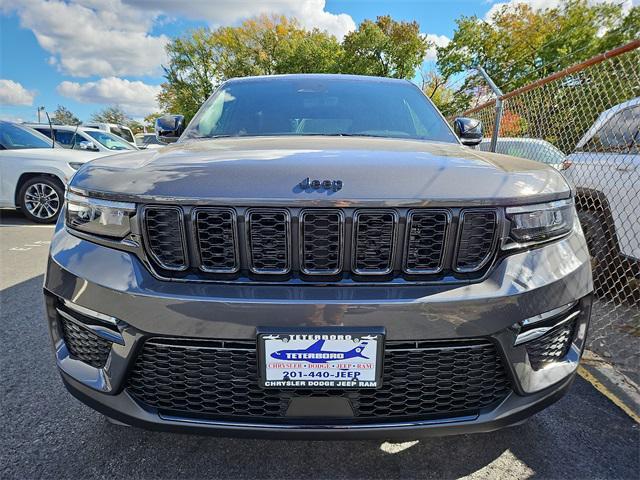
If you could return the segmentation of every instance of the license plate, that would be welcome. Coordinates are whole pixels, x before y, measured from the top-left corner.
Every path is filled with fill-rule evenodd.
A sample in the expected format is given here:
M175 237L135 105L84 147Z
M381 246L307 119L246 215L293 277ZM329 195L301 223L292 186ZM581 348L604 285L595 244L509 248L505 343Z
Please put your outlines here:
M295 331L258 329L258 347L259 383L264 388L279 388L348 389L377 388L381 386L382 364L384 340L384 329L361 329L344 330L339 329Z

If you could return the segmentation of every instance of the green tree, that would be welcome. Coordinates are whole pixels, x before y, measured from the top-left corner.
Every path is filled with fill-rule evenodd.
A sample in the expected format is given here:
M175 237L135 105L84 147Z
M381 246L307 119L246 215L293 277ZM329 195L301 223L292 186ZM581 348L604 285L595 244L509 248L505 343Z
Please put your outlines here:
M112 105L92 114L91 119L93 122L110 123L125 125L128 125L131 121L130 117L126 114L122 108L116 105Z
M134 135L145 131L145 125L142 123L136 120L130 120L127 125L131 130Z
M302 28L297 21L281 16L263 16L245 21L238 27L222 27L212 30L202 28L192 31L183 38L177 38L167 46L169 62L165 69L165 78L159 98L161 109L168 112L185 114L188 121L211 94L216 86L228 78L256 75L315 72L320 73L338 72L342 49L336 37L315 29L310 31Z
M566 0L556 8L535 9L527 4L506 5L496 11L488 22L473 16L463 16L456 20L457 25L452 40L447 46L438 48L437 61L438 69L445 79L480 65L485 68L490 77L506 92L526 84L636 38L640 35L640 7L634 7L626 14L621 5L606 3L591 3L584 0ZM470 75L461 90L483 82L478 76Z
M471 100L472 93L463 91L457 92L441 74L434 70L421 71L422 83L422 89L426 96L429 97L436 106L445 117L450 117L466 109Z
M155 123L156 119L164 115L163 113L157 112L153 112L146 116L143 120L143 124L147 131L154 131L155 129Z
M343 42L344 55L342 65L342 72L347 73L412 79L417 68L423 61L430 44L421 32L418 22L397 22L387 15L378 17L376 21L364 20L356 30L346 35Z
M70 125L74 126L82 124L81 123L80 119L74 115L71 111L62 105L58 105L51 118L52 123L63 125Z

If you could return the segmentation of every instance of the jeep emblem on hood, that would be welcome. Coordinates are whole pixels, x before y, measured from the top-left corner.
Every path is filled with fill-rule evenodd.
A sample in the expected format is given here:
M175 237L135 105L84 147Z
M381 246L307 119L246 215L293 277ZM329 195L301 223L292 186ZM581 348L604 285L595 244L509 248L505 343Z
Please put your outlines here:
M299 187L303 190L313 189L318 190L322 189L325 190L331 190L336 192L342 189L343 185L343 180L312 180L308 177L299 183Z

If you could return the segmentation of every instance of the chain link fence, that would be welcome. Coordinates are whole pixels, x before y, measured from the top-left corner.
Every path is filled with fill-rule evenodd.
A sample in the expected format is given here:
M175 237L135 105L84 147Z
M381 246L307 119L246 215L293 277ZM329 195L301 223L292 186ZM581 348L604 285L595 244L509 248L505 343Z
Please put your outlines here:
M628 44L501 96L462 114L483 121L485 135L491 135L498 119L498 135L495 147L496 152L531 159L548 164L561 171L576 190L576 207L587 239L594 275L595 301L587 348L607 359L636 383L640 383L640 91L640 40ZM492 141L488 138L479 145L478 149L490 151Z

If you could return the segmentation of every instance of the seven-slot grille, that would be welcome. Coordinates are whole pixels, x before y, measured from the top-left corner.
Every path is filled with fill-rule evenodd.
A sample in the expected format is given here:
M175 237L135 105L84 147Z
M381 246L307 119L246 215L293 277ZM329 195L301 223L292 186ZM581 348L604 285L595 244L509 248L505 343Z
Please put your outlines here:
M283 274L288 272L290 268L290 228L289 213L285 210L251 210L248 214L248 229L250 268L254 273L275 274Z
M317 274L334 275L339 273L342 268L342 257L344 230L344 214L339 210L306 210L301 215L301 232L300 236L301 248L301 271L306 274Z
M238 271L239 265L237 251L236 222L235 213L232 209L216 208L195 209L195 220L198 250L200 258L200 267L203 271L217 273L232 273Z
M405 270L410 273L435 273L441 270L447 232L450 223L450 215L448 211L418 211L409 212L408 225L408 245L405 263Z
M441 343L427 342L387 342L385 348L382 387L374 390L284 390L259 388L257 378L258 372L255 342L196 341L171 339L150 339L145 342L128 377L126 389L138 401L164 414L196 418L233 419L281 419L285 416L292 397L308 396L315 397L339 396L349 398L356 420L375 422L436 417L452 417L478 413L481 409L495 404L505 398L510 391L510 384L498 351L492 343L480 340Z
M148 249L154 260L163 268L169 270L184 270L187 265L187 256L185 250L185 242L183 224L183 214L181 209L176 207L153 207L144 210L144 219L146 228L145 232Z
M360 274L384 275L392 272L395 239L397 228L397 214L391 210L357 211L354 220L354 247L353 272Z
M496 238L497 221L496 212L493 210L469 210L461 212L461 220L460 237L458 243L458 249L455 266L455 269L460 272L472 272L481 269L488 261L491 257Z
M183 278L194 278L198 274L234 274L242 271L257 275L279 276L286 278L299 273L303 280L318 276L340 276L350 271L355 278L387 278L403 274L411 278L422 275L465 275L483 270L495 253L498 230L498 215L496 209L417 209L411 210L381 209L315 209L194 207L148 206L143 208L145 246L152 260L161 270L184 271Z

